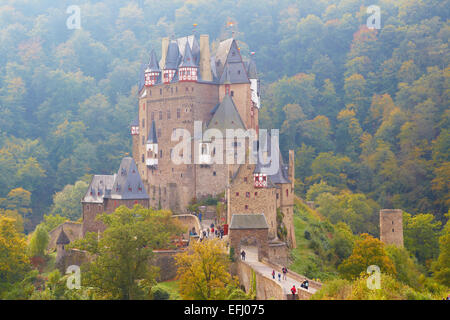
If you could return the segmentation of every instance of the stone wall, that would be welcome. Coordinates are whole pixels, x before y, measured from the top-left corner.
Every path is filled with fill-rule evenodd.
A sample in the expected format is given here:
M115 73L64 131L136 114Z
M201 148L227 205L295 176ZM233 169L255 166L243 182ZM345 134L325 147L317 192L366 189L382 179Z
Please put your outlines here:
M74 249L70 249L65 251L65 253L61 256L56 264L56 266L60 271L63 274L65 274L68 267L72 265L75 265L80 266L84 263L89 262L91 258L87 252L83 250Z
M254 271L249 265L244 262L239 260L236 263L237 274L241 285L244 287L246 292L249 292L254 272L256 280L256 299L261 300L286 300L287 296L283 293L283 289L280 284L266 277L258 271Z
M269 242L268 249L268 256L269 260L281 265L287 265L289 264L288 257L288 248L285 242Z
M189 214L185 214L183 215L173 215L172 217L178 220L182 226L186 228L186 235L189 235L189 231L193 228L195 228L197 234L200 234L201 226L198 217L194 215Z
M268 244L268 229L230 229L229 238L230 243L230 247L234 248L235 252L235 256L236 260L239 260L239 255L241 251L241 245L250 246L256 246L258 249L258 260L262 259L263 257L267 258L269 253Z
M293 271L288 268L288 276L299 282L304 282L302 281L308 280L309 284L309 287L318 290L320 290L323 284L317 281L314 281L308 278ZM276 270L281 270L283 266L273 261L263 258L261 262L262 262L267 265ZM309 294L309 296L313 295L309 292L305 292L305 294Z
M106 227L102 222L96 219L98 215L106 212L107 214L114 212L117 207L124 205L129 208L133 208L134 204L140 204L145 208L149 208L149 201L146 199L132 200L108 199L104 199L104 203L82 203L83 216L82 229L82 234L83 238L87 232L103 232Z
M175 255L184 251L182 250L154 250L153 253L154 255L151 264L160 268L159 275L156 280L159 281L165 281L170 280L175 278L177 274L177 267L175 263Z
M82 236L82 223L76 222L66 221L50 231L49 234L49 242L47 248L49 250L55 250L56 248L56 242L59 235L62 229L64 229L64 231L72 243L75 240L80 239Z

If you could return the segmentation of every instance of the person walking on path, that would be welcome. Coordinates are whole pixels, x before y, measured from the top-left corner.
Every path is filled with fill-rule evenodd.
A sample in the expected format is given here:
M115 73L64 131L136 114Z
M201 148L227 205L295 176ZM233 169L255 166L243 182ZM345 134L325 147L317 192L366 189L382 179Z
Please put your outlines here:
M291 292L293 296L293 299L295 299L295 295L297 291L295 287L295 285L293 285L292 289L291 287Z
M273 269L272 274L273 279L275 279L275 269L274 271Z
M242 260L246 261L245 260L245 256L246 254L244 250L242 250L241 255Z
M282 274L278 273L278 279L281 283L281 275Z
M287 268L285 267L282 268L283 276L283 280L287 280Z

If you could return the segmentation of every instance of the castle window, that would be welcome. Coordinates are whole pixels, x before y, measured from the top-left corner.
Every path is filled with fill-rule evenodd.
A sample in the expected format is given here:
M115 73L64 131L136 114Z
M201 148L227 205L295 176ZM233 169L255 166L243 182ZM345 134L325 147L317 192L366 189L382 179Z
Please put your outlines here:
M216 171L214 171L213 174L213 176L216 176Z
M162 89L160 89L160 95L162 95Z
M239 192L236 192L236 196L239 196Z
M279 193L276 194L276 199L279 199Z
M142 145L145 145L145 136L142 136Z
M248 210L248 205L245 205L245 210Z
M244 177L244 182L247 182L247 177Z
M143 164L145 162L145 158L143 153L142 156L142 160L141 158Z
M249 198L250 198L250 192L246 192L246 197Z
M163 150L160 150L160 158L164 157L163 156Z
M180 119L181 114L181 110L179 109L177 109L177 119Z
M289 192L287 188L286 191L286 197L288 197Z
M159 114L159 120L162 120L163 116L162 115L162 111L160 111Z
M142 127L145 128L145 119L142 119Z
M394 223L394 221L392 221L392 226Z
M254 193L255 197L258 195L258 192L256 192Z
M392 229L392 232L394 232L394 229Z
M194 90L194 87L191 87L191 92L195 91Z
M89 205L88 206L87 204L86 209L89 210Z
M167 119L171 119L171 115L169 109L167 112Z
M187 92L189 91L187 86L185 89L186 93Z

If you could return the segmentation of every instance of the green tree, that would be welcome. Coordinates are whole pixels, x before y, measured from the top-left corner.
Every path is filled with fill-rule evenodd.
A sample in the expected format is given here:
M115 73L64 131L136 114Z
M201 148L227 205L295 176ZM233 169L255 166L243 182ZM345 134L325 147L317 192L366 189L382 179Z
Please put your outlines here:
M136 205L131 209L121 206L111 214L103 214L98 217L107 227L100 239L97 234L89 233L85 239L78 240L71 246L87 250L89 254L95 255L95 259L91 263L87 264L84 273L84 285L93 287L97 298L104 299L142 299L151 297L151 287L156 283L157 269L150 264L154 249L171 248L171 237L180 234L181 229L168 211L154 211L150 209L145 209L141 206Z
M54 216L58 215L67 218L72 221L75 221L81 218L82 209L81 206L80 199L82 199L86 192L89 185L83 181L78 181L73 185L66 185L62 191L55 194L53 198L54 199L52 209L50 214Z
M17 232L13 219L6 217L0 216L0 295L9 288L10 288L12 284L21 279L30 268L29 260L26 254L26 249L27 247L24 235Z
M43 257L49 241L49 236L47 232L43 226L39 225L38 225L32 235L29 244L28 248L31 257L38 256Z
M403 216L403 221L404 243L406 248L415 255L420 263L429 265L431 260L437 258L439 251L439 235L441 224L439 221L434 221L434 216L431 214L420 214L413 216L405 212Z

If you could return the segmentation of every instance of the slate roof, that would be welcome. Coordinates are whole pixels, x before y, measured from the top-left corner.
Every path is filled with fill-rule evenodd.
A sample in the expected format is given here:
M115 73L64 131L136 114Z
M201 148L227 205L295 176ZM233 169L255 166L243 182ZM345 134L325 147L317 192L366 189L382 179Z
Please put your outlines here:
M129 157L122 158L122 161L118 173L115 177L114 183L110 193L105 196L105 198L116 199L149 199L146 191L133 158Z
M111 189L114 183L114 175L94 175L92 179L88 189L84 197L83 196L82 202L93 203L103 203L103 198Z
M87 191L82 200L85 203L103 203L105 198L112 199L147 199L149 198L140 176L133 158L129 157L123 158L117 174L111 175L94 175Z
M229 83L248 83L249 81L246 68L239 51L236 41L232 38L230 38L221 42L216 52L215 59L215 67L213 73L218 81L222 84Z
M268 229L268 225L265 217L264 214L233 214L231 220L230 229Z
M152 49L150 58L149 63L147 67L150 71L155 72L161 72L158 61L156 55L155 51Z
M155 122L153 119L151 126L148 137L147 142L148 143L154 143L154 144L158 143L157 140L156 127Z
M179 64L180 58L180 54L179 47L176 41L172 40L169 44L166 57L165 65L164 69L177 69Z
M57 239L56 244L58 245L60 244L65 245L70 243L70 240L64 231L64 229L62 229Z
M284 163L282 155L278 147L275 151L278 155L278 171L274 174L268 176L271 182L275 184L291 183L288 176L288 166ZM259 143L259 147L263 150L267 150L267 154L268 158L271 158L271 137L269 133L267 135L267 139L260 139ZM271 164L264 160L257 157L257 162L255 168L254 173L264 173L264 168L269 168ZM267 143L267 148L264 147ZM253 149L256 150L256 148Z
M189 45L185 45L185 49L182 64L181 62L180 67L195 67L199 66L195 63L191 49Z
M241 129L245 130L245 126L234 103L233 99L229 95L225 95L223 99L215 111L210 121L207 126L207 129L213 128L216 129L221 130L225 138L226 129Z

